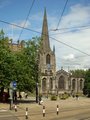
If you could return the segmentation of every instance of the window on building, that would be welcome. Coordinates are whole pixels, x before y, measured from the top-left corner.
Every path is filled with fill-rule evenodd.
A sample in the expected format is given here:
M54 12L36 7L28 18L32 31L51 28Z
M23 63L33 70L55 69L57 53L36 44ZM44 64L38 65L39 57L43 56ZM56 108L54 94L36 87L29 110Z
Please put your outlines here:
M43 78L42 81L42 91L46 91L46 78Z
M47 70L45 70L45 74L47 74Z
M51 55L47 54L46 59L46 64L50 64L50 56Z
M50 74L52 74L52 70L50 70Z
M75 90L75 79L73 79L72 82L72 90Z
M58 83L58 88L61 89L65 89L65 81L64 83L65 79L64 76L60 76Z

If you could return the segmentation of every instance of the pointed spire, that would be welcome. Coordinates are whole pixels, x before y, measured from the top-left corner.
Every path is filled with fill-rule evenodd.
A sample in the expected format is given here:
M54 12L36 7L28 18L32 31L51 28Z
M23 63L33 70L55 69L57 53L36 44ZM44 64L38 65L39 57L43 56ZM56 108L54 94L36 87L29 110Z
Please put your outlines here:
M50 50L49 36L48 31L48 27L47 18L46 9L45 7L44 13L43 24L42 31L42 35L41 40L42 38L42 47L44 51L46 51Z

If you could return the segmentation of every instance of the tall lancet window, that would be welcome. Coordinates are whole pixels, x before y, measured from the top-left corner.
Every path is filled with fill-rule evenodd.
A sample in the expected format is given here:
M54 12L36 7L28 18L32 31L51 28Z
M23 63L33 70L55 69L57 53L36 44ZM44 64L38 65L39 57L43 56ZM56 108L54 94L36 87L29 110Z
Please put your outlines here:
M46 59L46 64L50 64L50 56L51 55L47 54Z
M65 87L65 80L64 76L60 76L58 83L58 87L59 89L63 89L64 91Z
M46 91L46 78L43 78L42 81L42 90L43 92Z
M75 90L75 85L76 87L75 83L75 79L73 79L72 82L72 90Z

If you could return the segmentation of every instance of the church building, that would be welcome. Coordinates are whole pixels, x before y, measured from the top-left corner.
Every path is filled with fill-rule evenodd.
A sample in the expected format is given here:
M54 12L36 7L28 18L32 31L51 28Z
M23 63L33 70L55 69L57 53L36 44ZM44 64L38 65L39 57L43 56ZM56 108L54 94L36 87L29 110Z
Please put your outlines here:
M41 84L40 91L41 94L44 95L48 96L48 94L60 94L65 92L72 93L72 92L74 93L78 93L80 92L81 94L84 86L84 78L76 78L72 76L72 75L61 68L61 70L57 71L56 70L56 64L55 53L55 49L53 46L53 50L51 50L50 45L49 39L48 26L46 10L45 9L44 14L42 30L41 41L41 45L39 55L39 67Z

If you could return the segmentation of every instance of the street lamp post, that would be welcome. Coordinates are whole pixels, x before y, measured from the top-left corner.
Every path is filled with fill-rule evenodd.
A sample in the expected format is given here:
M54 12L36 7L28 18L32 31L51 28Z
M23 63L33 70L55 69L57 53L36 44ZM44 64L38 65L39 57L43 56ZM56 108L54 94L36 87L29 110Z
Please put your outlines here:
M13 85L11 81L10 86L10 110L12 110L13 102Z
M16 90L17 85L16 81L12 81L10 84L10 110L12 110L13 102L13 91Z
M36 68L37 72L36 79L37 79L36 86L36 103L38 103L39 99L39 94L38 87L38 83L39 71L39 65L38 67L39 63L39 51L37 49L36 60Z
M38 103L38 83L36 83L36 103Z

